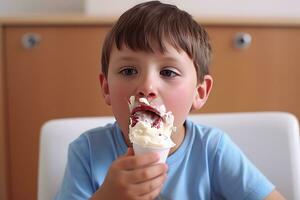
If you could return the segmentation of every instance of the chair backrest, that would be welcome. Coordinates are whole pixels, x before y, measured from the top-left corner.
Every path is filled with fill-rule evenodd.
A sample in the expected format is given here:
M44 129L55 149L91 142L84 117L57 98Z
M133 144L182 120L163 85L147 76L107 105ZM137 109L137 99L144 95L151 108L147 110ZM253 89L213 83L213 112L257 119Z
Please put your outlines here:
M57 119L51 120L47 122L43 125L41 129L40 142L39 159L38 176L38 200L53 200L55 196L62 181L67 160L68 145L80 135L87 130L97 127L106 125L106 124L115 122L115 117L86 117L82 118L75 118Z
M254 164L276 185L277 189L288 199L295 200L300 198L300 157L299 128L298 121L295 116L288 113L276 112L251 112L247 113L227 113L190 115L189 118L199 124L207 125L219 128L227 132L232 139L243 151ZM101 126L114 121L113 117L93 117L89 118L77 118L52 120L43 125L41 132L39 165L38 196L38 200L48 200L53 199L61 183L66 163L68 144L86 130L94 127Z

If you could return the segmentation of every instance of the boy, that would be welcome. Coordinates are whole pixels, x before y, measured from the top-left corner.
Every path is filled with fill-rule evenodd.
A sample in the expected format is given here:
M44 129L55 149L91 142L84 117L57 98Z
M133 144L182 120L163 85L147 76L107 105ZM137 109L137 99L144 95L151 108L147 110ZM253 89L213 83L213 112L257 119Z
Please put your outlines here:
M209 74L208 67L211 57L211 48L206 31L193 20L190 15L174 6L154 1L138 4L123 14L107 36L103 46L102 59L102 72L99 76L105 102L111 106L116 120L115 124L90 130L82 135L69 146L68 162L62 186L57 199L146 199L189 199L193 200L224 199L234 200L249 199L253 200L264 199L271 200L283 198L269 181L250 163L240 151L223 132L217 129L197 125L186 119L191 109L200 109L206 101L212 88L213 80ZM129 117L128 100L131 96L146 98L150 102L155 101L165 105L174 115L174 124L177 128L171 139L177 144L171 150L166 164L158 163L158 155L151 153L142 156L134 155L128 136Z

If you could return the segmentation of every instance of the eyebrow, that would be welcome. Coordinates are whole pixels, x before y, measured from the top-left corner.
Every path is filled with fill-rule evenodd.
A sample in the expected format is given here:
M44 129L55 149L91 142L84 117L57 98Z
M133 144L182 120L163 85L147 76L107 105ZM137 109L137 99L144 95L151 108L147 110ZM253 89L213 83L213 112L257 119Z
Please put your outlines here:
M119 57L115 60L120 61L135 61L139 59L131 56L121 56Z
M117 59L121 60L134 60L135 58L131 56L122 56Z

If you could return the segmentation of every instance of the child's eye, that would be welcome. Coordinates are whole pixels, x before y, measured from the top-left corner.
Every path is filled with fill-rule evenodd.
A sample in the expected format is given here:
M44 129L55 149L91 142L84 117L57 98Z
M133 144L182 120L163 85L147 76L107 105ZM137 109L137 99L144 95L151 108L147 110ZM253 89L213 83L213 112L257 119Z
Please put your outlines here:
M137 74L137 70L135 68L131 67L125 67L127 68L122 68L119 73L125 76L129 76Z
M178 73L173 70L169 69L165 69L161 71L160 70L160 75L164 77L170 78L180 75Z

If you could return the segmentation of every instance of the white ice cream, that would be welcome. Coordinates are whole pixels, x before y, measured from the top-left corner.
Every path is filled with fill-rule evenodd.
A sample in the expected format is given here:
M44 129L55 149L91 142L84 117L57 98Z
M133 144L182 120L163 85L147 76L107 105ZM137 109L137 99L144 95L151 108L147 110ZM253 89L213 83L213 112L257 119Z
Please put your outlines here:
M133 115L130 117L129 134L129 138L132 143L137 144L144 147L157 148L172 148L175 144L171 139L171 134L177 129L173 126L174 118L171 112L166 112L166 109L164 105L154 106L156 105L151 105L151 102L148 102L146 98L141 98L137 101L135 101L135 96L130 97L129 107L130 111ZM139 110L136 113L135 110ZM154 110L156 112L150 112Z

